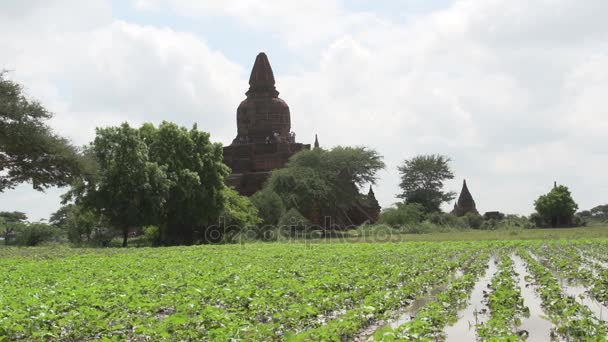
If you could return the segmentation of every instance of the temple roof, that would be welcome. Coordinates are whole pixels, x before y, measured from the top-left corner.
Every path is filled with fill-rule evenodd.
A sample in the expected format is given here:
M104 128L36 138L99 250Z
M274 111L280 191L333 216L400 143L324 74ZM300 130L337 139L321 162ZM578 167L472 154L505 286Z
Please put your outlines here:
M368 193L368 197L373 198L371 197L375 198L375 194L373 190L372 185L370 185Z
M315 150L317 148L319 148L319 143L317 134L315 134L315 139L314 146Z
M465 214L470 212L478 214L475 202L467 186L466 180L463 180L463 186L460 194L452 212L458 216L461 216Z
M275 80L273 72L267 56L264 52L260 52L257 56L253 67L251 73L249 81L250 88L246 95L248 95L253 92L257 92L259 91L263 92L268 91L272 92L274 96L278 96L275 86Z
M467 186L466 181L467 180L463 180L463 185L458 201L459 203L468 200L473 200L472 197L472 196Z

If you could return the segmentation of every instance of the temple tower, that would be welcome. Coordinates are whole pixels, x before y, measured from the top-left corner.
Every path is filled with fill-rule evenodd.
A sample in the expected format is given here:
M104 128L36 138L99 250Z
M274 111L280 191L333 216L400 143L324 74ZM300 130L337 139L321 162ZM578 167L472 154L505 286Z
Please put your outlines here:
M473 213L479 215L478 211L477 211L475 202L468 188L465 179L463 185L461 192L452 212L455 216L463 216L468 213Z
M224 163L231 168L232 172L227 181L229 185L233 186L243 195L249 196L261 189L272 170L284 167L290 157L297 152L304 149L310 149L310 146L295 142L295 134L291 130L290 112L288 104L278 97L279 93L276 89L274 75L269 60L265 53L261 52L257 56L249 80L249 90L245 93L246 99L241 102L237 109L237 135L233 140L231 145L224 147Z

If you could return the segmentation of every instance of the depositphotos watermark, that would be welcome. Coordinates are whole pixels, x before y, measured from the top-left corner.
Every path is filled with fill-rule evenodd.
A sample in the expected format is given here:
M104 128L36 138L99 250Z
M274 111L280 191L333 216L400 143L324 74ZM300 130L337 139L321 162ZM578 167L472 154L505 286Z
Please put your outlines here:
M220 243L243 243L259 241L271 242L276 241L291 243L300 243L305 242L316 243L329 242L333 243L374 242L394 242L405 240L405 237L399 229L385 225L364 223L360 225L338 225L332 217L328 216L323 219L324 225L315 225L305 221L293 218L286 224L257 226L259 225L245 226L227 224L225 217L220 217L218 224L208 227L205 231L205 241Z

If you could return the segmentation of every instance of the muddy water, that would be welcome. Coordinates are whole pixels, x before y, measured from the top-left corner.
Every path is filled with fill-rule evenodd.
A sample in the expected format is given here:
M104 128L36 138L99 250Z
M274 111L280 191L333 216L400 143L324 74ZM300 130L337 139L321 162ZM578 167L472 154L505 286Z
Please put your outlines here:
M407 307L403 308L397 316L391 320L379 321L369 326L362 331L359 336L354 339L354 341L373 341L373 336L375 332L389 326L393 329L395 329L404 324L412 320L416 316L417 312L429 302L435 299L435 297L449 286L449 283L445 283L433 287L424 295L417 298L410 303ZM464 274L462 270L458 269L449 277L450 281L460 278Z
M417 298L408 305L406 311L395 319L389 322L387 325L394 329L412 320L416 316L417 312L429 302L433 300L436 296L447 288L448 284L442 284L431 289L425 296Z
M558 281L563 293L568 296L574 297L577 301L590 309L595 316L597 318L608 323L608 307L607 307L589 295L586 287L576 283L568 281L566 278L561 276L560 273L549 267L548 268ZM546 263L537 256L533 255L535 259L546 265Z
M571 283L566 279L559 276L559 274L555 274L555 275L559 282L560 286L562 290L566 295L574 297L578 302L588 307L592 311L596 318L608 322L608 308L593 298L587 293L587 289L583 286L578 284Z
M526 268L525 263L519 256L515 255L511 257L514 263L514 269L518 276L518 284L520 288L522 297L524 298L524 305L528 307L530 311L530 317L522 319L522 323L517 329L527 331L529 335L527 341L535 342L538 341L540 342L549 340L553 325L548 319L541 306L542 301L532 284L525 279L532 279Z
M489 262L487 270L483 277L478 280L474 287L469 300L469 305L458 313L459 320L454 325L447 327L445 331L446 341L476 341L476 323L480 323L486 321L489 317L486 311L482 312L486 307L484 294L489 291L488 286L497 270L496 258L492 257Z

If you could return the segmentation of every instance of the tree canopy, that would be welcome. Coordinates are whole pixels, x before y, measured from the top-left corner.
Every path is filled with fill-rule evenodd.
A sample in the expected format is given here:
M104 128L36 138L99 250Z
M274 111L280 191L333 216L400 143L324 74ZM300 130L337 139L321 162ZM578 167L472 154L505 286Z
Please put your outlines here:
M68 140L55 134L45 122L53 116L41 104L36 101L28 99L24 94L22 86L4 77L5 73L0 71L0 192L12 188L21 183L30 182L35 190L43 190L51 186L66 186L86 169L86 163L80 156L76 147L72 146Z
M443 190L444 182L455 177L449 166L450 158L440 155L419 155L404 161L398 169L401 174L401 180L400 187L403 192L397 196L403 198L406 203L418 203L422 205L426 212L433 212L440 211L440 207L443 202L447 202L453 200L455 196L455 192L447 192Z
M125 123L118 127L98 128L95 139L85 152L96 162L97 172L72 188L65 200L73 198L78 203L98 211L111 226L120 230L123 235L123 245L126 245L128 231L132 228L139 228L149 225L156 225L160 227L161 242L167 244L189 244L195 242L195 238L204 239L205 227L216 222L224 209L226 196L224 180L230 170L222 163L222 146L210 142L208 133L199 131L195 125L191 130L164 121L159 127L147 123L137 130Z
M592 217L597 218L601 220L608 220L608 204L603 204L605 205L599 205L591 209L590 212Z
M550 223L553 227L562 223L558 222L564 219L562 218L571 218L579 207L573 199L567 186L560 185L555 187L548 193L539 197L534 203L535 208L538 214L543 218L545 222Z
M301 214L317 210L324 216L330 216L334 218L344 215L346 210L356 205L360 196L359 188L369 183L375 184L377 172L385 167L382 157L374 150L363 147L343 147L339 146L329 150L317 149L298 152L292 157L285 168L274 171L268 182L268 188L280 196L287 210L295 207Z

